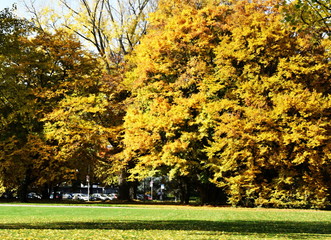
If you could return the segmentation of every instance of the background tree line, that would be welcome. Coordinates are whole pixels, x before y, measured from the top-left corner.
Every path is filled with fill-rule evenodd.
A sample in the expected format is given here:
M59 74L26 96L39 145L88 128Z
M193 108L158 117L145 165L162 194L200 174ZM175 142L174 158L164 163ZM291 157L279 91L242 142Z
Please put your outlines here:
M179 188L182 202L188 203L191 190L199 193L201 203L228 203L238 206L309 207L328 207L331 199L330 130L331 105L330 92L330 36L331 6L328 0L312 1L255 1L175 0L171 1L131 0L114 2L105 0L87 1L81 0L77 6L61 0L66 13L58 14L55 9L39 9L29 6L35 20L20 19L7 9L1 11L0 34L0 106L1 110L0 157L0 182L2 192L17 191L23 201L29 188L39 186L46 196L50 189L65 181L83 180L89 174L94 181L120 184L120 199L130 200L130 188L134 188L139 180L152 176L166 176Z

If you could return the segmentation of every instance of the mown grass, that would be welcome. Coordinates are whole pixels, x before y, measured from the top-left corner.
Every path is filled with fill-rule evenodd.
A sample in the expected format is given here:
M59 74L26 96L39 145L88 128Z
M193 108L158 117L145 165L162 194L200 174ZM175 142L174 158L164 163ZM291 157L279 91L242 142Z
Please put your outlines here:
M331 212L325 211L295 210L255 209L245 209L202 207L124 205L118 208L111 204L107 207L93 208L89 207L85 208L74 206L59 206L41 205L37 207L29 206L5 206L0 204L0 239L117 239L172 239L176 240L180 239L187 240L210 239L220 240L249 239L331 239Z

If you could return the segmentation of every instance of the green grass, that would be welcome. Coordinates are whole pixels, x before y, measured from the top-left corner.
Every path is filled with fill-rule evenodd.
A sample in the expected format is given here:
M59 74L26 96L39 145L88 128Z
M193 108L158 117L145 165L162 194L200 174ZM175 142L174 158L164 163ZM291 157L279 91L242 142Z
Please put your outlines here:
M331 239L331 212L326 211L294 210L250 209L244 209L203 207L124 205L120 208L114 208L114 204L104 208L86 208L65 206L65 207L51 205L25 206L5 206L0 204L0 239L91 239L95 240L104 239L145 239L176 240L181 239L186 240L213 239L217 240L228 239L234 240L249 239L320 239Z

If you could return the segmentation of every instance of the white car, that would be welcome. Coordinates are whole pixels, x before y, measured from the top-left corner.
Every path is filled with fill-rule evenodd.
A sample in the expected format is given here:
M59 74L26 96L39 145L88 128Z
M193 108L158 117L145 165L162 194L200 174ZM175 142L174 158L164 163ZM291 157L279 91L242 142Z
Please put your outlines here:
M88 201L89 199L87 194L79 193L74 193L73 196L73 198L71 199L75 200L79 200Z
M98 193L95 193L91 195L92 199L106 201L104 200L108 200L108 197L106 195Z
M113 193L109 194L107 194L107 195L110 201L111 200L117 199L117 194Z

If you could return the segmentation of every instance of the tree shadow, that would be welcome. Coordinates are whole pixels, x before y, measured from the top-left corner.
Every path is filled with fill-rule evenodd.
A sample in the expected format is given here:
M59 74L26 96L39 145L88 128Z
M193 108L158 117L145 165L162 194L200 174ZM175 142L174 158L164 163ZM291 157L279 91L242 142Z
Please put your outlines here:
M172 230L203 231L230 233L253 234L300 234L300 236L307 234L309 235L316 234L331 234L331 222L307 222L275 221L209 221L187 220L161 221L146 220L126 221L98 221L94 222L90 221L87 222L83 221L71 222L73 221L61 222L37 223L16 223L0 224L0 229L55 229L68 230L72 229L117 230Z

